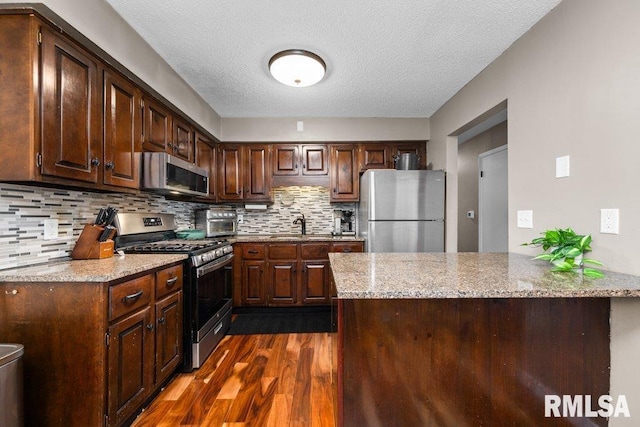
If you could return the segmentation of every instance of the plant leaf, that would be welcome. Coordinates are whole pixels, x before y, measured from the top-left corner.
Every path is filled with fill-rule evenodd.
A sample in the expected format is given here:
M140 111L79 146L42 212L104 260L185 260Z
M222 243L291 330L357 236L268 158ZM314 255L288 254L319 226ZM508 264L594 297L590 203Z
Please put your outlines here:
M604 264L601 262L594 259L585 259L587 258L583 259L583 263L587 263L595 265L603 266Z
M583 271L583 275L588 277L595 278L600 278L604 277L604 273L603 273L599 270L591 268L584 268Z

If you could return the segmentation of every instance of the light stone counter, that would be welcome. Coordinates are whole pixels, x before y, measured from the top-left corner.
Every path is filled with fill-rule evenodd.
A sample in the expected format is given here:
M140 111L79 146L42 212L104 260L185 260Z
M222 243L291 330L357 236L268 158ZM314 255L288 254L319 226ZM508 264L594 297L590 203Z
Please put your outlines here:
M0 282L108 282L123 278L134 274L150 270L187 259L186 254L129 254L122 256L116 255L110 258L86 260L72 260L34 266L0 271Z
M532 260L530 256L508 253L330 253L329 257L339 299L481 298L536 298L561 297L640 297L640 277L605 271L605 277L601 279L590 279L578 274L550 273L548 262Z
M255 242L259 243L280 242L291 242L295 243L308 242L364 242L364 238L353 236L340 235L334 236L330 234L309 234L305 235L299 234L270 234L266 235L250 234L245 235L238 235L230 239L229 240L235 243L251 243Z

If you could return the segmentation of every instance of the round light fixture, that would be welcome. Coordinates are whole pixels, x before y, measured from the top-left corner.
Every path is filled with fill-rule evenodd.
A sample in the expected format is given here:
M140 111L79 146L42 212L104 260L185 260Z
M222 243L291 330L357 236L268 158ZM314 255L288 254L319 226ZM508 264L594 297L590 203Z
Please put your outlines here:
M269 61L269 69L273 77L280 82L287 85L295 87L306 87L318 83L324 76L326 69L326 64L319 56L309 51L297 49L290 49L275 54Z

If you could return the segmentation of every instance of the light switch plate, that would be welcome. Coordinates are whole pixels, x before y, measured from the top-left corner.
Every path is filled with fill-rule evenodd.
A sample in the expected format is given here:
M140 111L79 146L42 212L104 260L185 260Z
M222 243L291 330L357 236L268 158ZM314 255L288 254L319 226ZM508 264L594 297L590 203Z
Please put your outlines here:
M44 240L50 240L57 239L58 237L58 220L56 219L45 219L44 222Z
M570 156L565 156L556 158L556 178L570 177Z
M304 130L304 126L303 121L297 121L297 131L299 132L303 132Z
M601 217L600 232L604 234L619 234L619 209L601 209Z
M520 228L533 228L533 211L531 210L518 210L517 213L517 227Z

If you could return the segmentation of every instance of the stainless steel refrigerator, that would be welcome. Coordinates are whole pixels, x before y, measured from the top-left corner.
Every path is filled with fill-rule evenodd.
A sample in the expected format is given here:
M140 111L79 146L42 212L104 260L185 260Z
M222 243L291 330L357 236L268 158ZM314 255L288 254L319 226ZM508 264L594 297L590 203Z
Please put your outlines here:
M358 235L365 238L365 251L370 252L444 252L444 226L445 176L443 171L421 170L382 170L368 170L362 175L360 185L360 202L358 208Z

